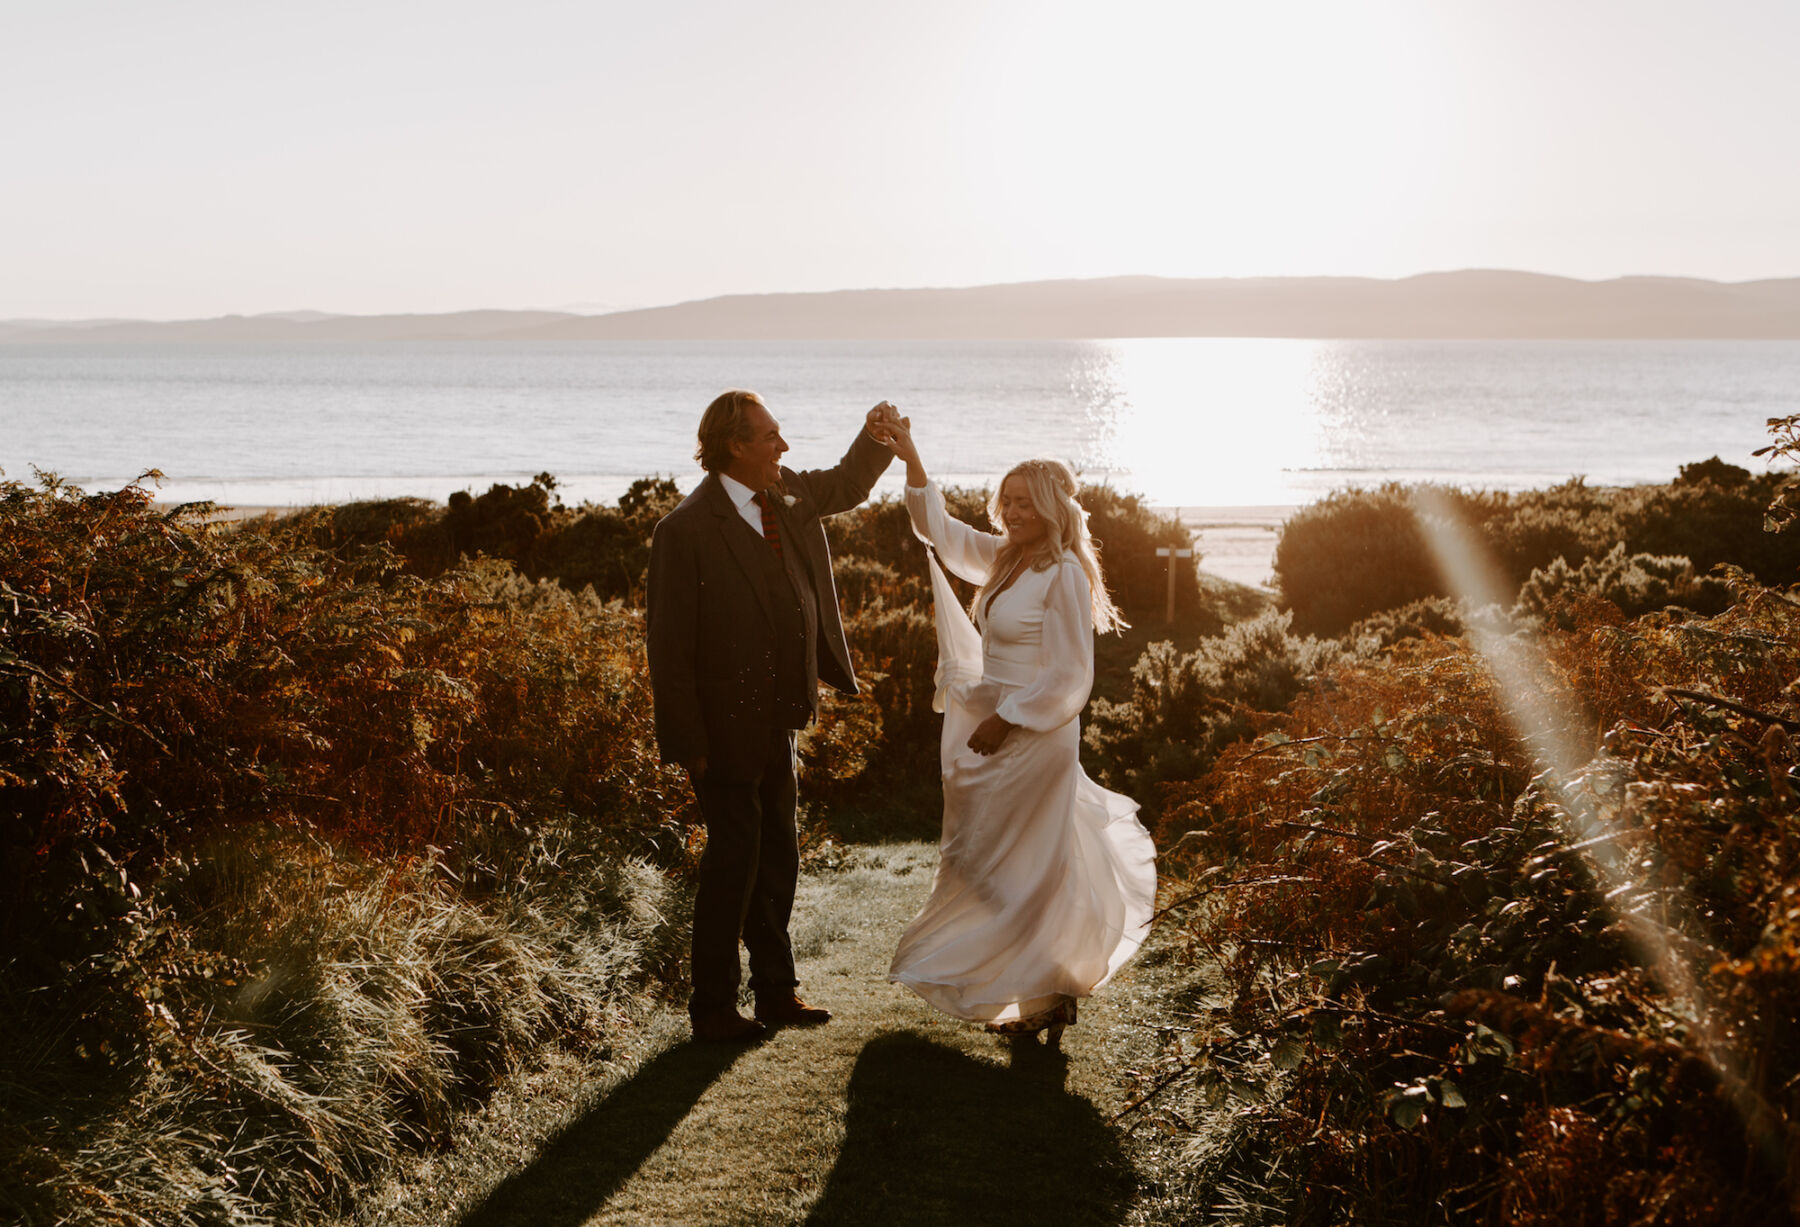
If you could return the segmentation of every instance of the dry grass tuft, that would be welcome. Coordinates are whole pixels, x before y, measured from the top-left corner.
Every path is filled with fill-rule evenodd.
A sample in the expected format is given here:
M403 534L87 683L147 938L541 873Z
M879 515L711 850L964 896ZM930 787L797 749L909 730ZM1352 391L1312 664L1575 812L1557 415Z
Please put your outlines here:
M433 1146L527 1054L546 1044L606 1045L678 977L679 878L687 866L684 784L655 763L638 613L479 560L428 579L407 572L386 544L319 545L317 516L231 529L207 523L203 507L157 513L141 488L90 496L47 478L36 488L0 483L0 949L0 1005L16 1043L0 1054L0 1204L24 1221L197 1223L309 1221L341 1210L399 1155Z

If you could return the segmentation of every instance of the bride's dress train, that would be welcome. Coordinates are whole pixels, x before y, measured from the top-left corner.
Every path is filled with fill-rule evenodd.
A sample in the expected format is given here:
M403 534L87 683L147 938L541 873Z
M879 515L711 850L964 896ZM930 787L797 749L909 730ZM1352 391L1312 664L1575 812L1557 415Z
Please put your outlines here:
M934 559L931 565L940 652L936 706L944 715L941 755L945 803L940 861L931 897L900 940L889 975L944 1012L973 1022L1000 1023L1029 1018L1098 989L1136 952L1148 932L1155 894L1154 849L1130 799L1099 787L1079 766L1079 714L1093 683L1093 631L1089 582L1078 561L1068 558L1042 571L1028 570L981 611L982 630L971 623ZM916 531L955 573L974 583L985 583L1001 539L951 519L934 484L905 494ZM979 756L965 744L978 724L996 711L1016 726L993 756Z

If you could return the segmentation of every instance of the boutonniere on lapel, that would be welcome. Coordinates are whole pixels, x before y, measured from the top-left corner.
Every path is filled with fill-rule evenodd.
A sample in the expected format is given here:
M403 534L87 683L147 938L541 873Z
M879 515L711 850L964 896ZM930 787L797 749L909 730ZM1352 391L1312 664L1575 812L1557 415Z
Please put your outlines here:
M794 507L798 501L797 496L787 492L783 483L779 482L769 487L765 494L779 500L783 506L790 509Z

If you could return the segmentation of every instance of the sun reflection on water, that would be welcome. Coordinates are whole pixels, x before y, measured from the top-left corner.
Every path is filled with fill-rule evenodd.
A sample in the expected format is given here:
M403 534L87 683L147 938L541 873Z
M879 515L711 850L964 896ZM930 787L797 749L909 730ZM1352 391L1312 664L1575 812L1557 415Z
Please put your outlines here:
M1103 342L1073 392L1086 399L1096 432L1094 467L1127 476L1122 481L1154 503L1193 502L1196 491L1210 504L1281 504L1300 498L1292 473L1329 465L1326 421L1317 410L1319 380L1330 375L1330 364L1320 362L1321 343L1288 340L1153 338Z

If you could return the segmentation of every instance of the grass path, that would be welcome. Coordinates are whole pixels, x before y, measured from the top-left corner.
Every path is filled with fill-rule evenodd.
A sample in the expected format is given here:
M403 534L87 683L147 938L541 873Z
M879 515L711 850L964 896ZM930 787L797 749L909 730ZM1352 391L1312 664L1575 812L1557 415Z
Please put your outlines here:
M685 1043L684 1019L662 1019L658 1051L568 1119L550 1142L519 1164L460 1220L467 1227L574 1227L578 1224L1122 1222L1133 1202L1135 1177L1108 1118L1124 1100L1115 1062L1133 1040L1130 972L1084 1008L1081 1023L1064 1037L1064 1055L1013 1043L940 1015L884 977L896 938L929 892L936 848L911 844L856 848L845 868L804 877L793 928L804 995L835 1010L835 1020L822 1028L780 1030L763 1044L743 1048Z

